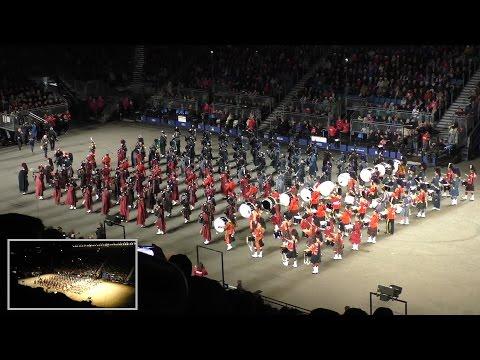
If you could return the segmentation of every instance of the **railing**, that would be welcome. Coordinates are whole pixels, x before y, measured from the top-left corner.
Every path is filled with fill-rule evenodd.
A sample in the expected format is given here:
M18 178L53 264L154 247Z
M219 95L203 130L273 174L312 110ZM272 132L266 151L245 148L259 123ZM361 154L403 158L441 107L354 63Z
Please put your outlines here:
M376 131L396 133L400 135L403 139L409 132L408 128L404 125L398 124L379 122L368 122L357 120L352 120L351 123L350 139L353 144L353 137L358 135L359 133L364 135L362 138L363 141L367 141L366 137L371 133Z
M292 120L297 123L304 121L311 125L321 129L327 129L329 125L333 120L333 116L318 115L301 113L291 112L282 112L283 117L288 120ZM269 125L272 126L272 124Z
M252 293L255 294L261 298L264 302L266 304L278 309L284 308L288 308L297 310L302 313L306 315L309 315L312 311L292 304L288 303L275 299L262 295L261 296L261 291L257 291ZM238 288L236 287L225 283L224 287L230 290L235 290Z
M400 120L404 120L416 118L416 119L421 120L432 122L432 114L424 112L418 112L414 117L412 111L399 110L382 108L378 107L360 106L350 106L346 108L347 114L351 119L358 116L365 116L369 114L369 113L378 117L390 117L395 118Z

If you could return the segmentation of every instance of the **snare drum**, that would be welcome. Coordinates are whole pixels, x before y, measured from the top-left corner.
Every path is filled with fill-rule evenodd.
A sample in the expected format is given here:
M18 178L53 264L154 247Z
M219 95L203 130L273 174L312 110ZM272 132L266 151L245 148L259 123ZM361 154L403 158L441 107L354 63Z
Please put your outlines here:
M293 223L296 225L300 224L301 220L302 222L303 216L295 215L293 218Z

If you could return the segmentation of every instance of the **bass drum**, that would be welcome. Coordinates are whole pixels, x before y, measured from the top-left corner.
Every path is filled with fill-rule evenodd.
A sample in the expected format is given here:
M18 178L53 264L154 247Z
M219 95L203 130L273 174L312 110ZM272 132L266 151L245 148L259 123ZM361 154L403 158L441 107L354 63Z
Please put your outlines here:
M239 210L240 215L245 218L249 219L251 215L255 208L255 207L252 203L248 202L240 205Z
M348 173L341 173L338 177L338 184L339 182L340 186L345 187L347 186L350 179L350 174Z
M379 176L382 177L385 175L386 171L385 163L381 163L374 166L374 168L379 172Z
M345 198L345 204L350 205L354 205L355 201L355 198L354 197L350 195L346 195Z
M312 201L311 200L312 195L313 191L313 188L305 188L300 191L300 197L301 197L303 201L308 202Z
M279 198L279 201L280 205L287 207L289 206L291 199L293 196L292 194L288 193L282 193Z
M261 203L262 208L267 211L271 211L273 210L276 203L275 199L272 197L268 197L264 199L263 199Z
M329 181L324 181L319 187L320 192L322 196L326 197L330 195L333 191L335 187L335 185L333 182Z
M225 217L220 217L215 219L213 224L216 231L216 232L221 233L223 233L225 229L226 223L227 225L228 219Z
M361 180L365 182L366 183L370 182L372 175L373 168L365 168L360 172L360 176Z

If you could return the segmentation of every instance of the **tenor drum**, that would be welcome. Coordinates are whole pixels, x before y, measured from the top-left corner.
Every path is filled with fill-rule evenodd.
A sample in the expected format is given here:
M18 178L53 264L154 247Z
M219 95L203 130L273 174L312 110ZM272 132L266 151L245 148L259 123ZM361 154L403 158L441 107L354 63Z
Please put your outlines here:
M275 199L272 197L268 197L263 200L262 199L261 205L264 210L269 211L273 210L276 203Z
M252 203L248 202L240 205L239 210L240 215L245 218L250 218L251 215L255 208L255 207Z
M293 223L297 225L300 224L301 220L302 222L303 216L297 215L296 215L293 218Z
M215 219L213 224L216 231L216 232L220 233L224 232L225 227L228 221L229 220L225 217L220 217Z
M292 194L288 193L282 193L279 198L279 201L280 205L287 207L289 206L291 199L293 196Z
M300 196L302 200L306 202L310 202L311 200L313 189L314 188L305 188L300 191Z

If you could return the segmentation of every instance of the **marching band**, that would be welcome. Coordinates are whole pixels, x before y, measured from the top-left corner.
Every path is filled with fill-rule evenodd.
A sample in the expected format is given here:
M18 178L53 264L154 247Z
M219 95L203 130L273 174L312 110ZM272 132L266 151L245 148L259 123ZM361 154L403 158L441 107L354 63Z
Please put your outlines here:
M94 200L102 198L102 212L105 216L111 211L110 194L117 203L121 220L128 222L131 209L137 209L137 224L143 227L150 213L156 216L157 235L167 234L166 218L170 218L174 207L180 203L185 225L190 222L190 217L198 202L197 190L203 186L205 200L197 221L201 224L200 232L205 245L212 242L212 227L223 236L228 251L232 250L237 224L236 213L248 220L250 235L245 238L253 258L262 258L267 223L272 222L274 238L279 240L282 263L286 266L293 260L293 267L297 267L298 250L305 239L304 258L305 264L312 264L312 273L317 274L322 251L327 246L333 247L335 260L342 260L345 238L349 238L353 251L358 251L363 237L362 230L366 228L369 243L376 243L380 220L384 220L387 234L394 235L396 217L400 218L399 224L408 225L412 207L416 206L418 218L425 218L429 202L438 212L442 197L451 196L451 205L457 205L461 185L465 186L465 193L461 200L474 200L476 170L471 164L468 175L462 180L460 170L451 163L443 176L440 168L436 168L434 176L428 181L425 166L409 165L406 161L386 160L380 155L369 165L366 157L355 152L342 155L337 165L339 173L336 181L332 181L333 158L331 153L325 152L321 168L321 176L317 176L317 149L309 145L302 160L301 150L294 142L290 143L286 154L281 154L279 142L269 140L267 155L261 151L262 144L253 133L243 138L235 138L232 145L226 135L220 134L217 162L214 164L210 134L204 131L200 155L195 153L196 133L193 128L185 138L185 151L180 148L180 132L177 128L167 150L167 137L163 131L150 148L148 156L141 135L132 152L132 164L128 162L126 141L122 138L117 154L117 167L112 170L109 153L102 157L100 171L95 160L96 145L91 138L90 151L78 170L75 178L71 163L64 162L71 154L58 150L59 158L56 171L51 167L40 165L34 175L36 196L42 201L46 179L55 190L55 204L60 204L62 188L67 190L66 204L73 210L77 209L76 191L80 182L84 208L91 214ZM222 194L227 204L224 215L215 218L216 194ZM233 148L236 173L232 173L228 151L229 146ZM248 171L247 150L252 154L254 168ZM266 156L270 156L273 173L267 173ZM165 158L165 170L160 167L161 158ZM219 174L219 189L215 178L215 174ZM166 180L166 185L162 190L162 180ZM257 175L256 182L252 176L255 171ZM180 193L179 184L185 186Z

